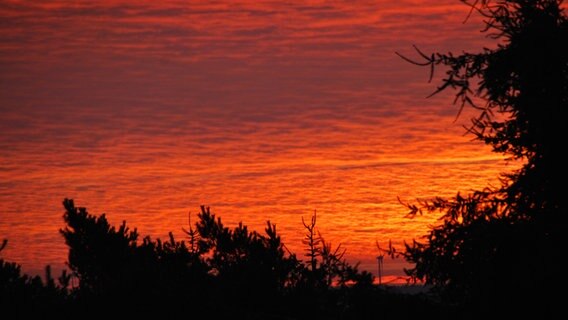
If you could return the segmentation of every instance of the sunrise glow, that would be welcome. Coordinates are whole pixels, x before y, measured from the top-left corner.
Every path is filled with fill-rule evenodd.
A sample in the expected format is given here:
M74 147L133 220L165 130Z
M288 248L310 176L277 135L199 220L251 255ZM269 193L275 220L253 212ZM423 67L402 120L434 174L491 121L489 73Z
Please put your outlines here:
M1 256L21 264L26 272L39 273L47 263L63 269L67 250L58 231L63 226L61 201L72 197L77 205L87 207L91 213L105 213L113 224L125 220L142 234L165 238L169 230L182 239L188 211L196 215L200 205L207 205L230 226L241 221L260 232L268 219L276 224L290 250L302 256L303 218L317 211L319 228L325 239L346 248L349 261L360 261L363 269L376 272L376 241L386 244L390 239L397 245L421 236L437 221L435 215L409 219L398 199L406 202L438 196L449 196L499 184L499 174L519 167L474 139L463 130L472 114L466 109L459 119L450 92L426 99L444 73L439 69L433 83L428 83L428 70L406 63L395 52L414 56L413 43L425 52L477 50L490 42L479 31L483 26L475 16L464 24L469 9L456 1L381 0L336 2L316 1L184 1L98 1L93 3L60 1L3 1L0 5L0 222L0 238L11 241ZM387 280L402 276L402 261L384 261Z

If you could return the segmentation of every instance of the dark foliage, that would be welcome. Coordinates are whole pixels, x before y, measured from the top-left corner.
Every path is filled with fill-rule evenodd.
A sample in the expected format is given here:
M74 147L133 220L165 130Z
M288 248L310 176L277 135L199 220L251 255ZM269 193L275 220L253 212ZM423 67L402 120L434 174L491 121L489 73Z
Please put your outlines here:
M45 272L45 282L38 276L30 277L21 273L21 268L18 264L5 261L0 258L0 309L4 314L9 315L14 319L26 319L34 317L62 312L66 306L68 295L67 287L69 283L69 277L64 271L59 279L59 284L57 284L51 275L51 268L47 266ZM5 248L7 244L7 240L3 240L0 251Z
M171 233L168 241L163 242L159 239L154 241L149 237L138 240L139 236L136 230L129 230L124 221L118 229L109 224L104 214L98 217L88 214L85 208L76 208L72 200L65 199L64 206L66 211L64 217L67 227L61 230L69 249L69 266L80 285L75 292L79 306L96 314L110 310L134 310L141 314L157 311L154 305L170 305L159 312L164 315L175 314L184 310L184 301L194 301L201 306L204 302L202 291L209 282L208 268L198 255L189 251L183 241L176 241Z
M294 256L286 256L280 236L276 233L276 226L268 222L264 235L251 231L241 223L232 230L224 226L220 218L216 218L209 209L202 206L195 229L199 234L198 251L202 256L212 275L212 287L208 289L215 291L215 297L229 313L239 310L245 314L263 312L269 312L278 308L279 301L288 285L298 263Z
M373 285L373 276L365 271L360 272L357 267L347 263L343 257L346 250L342 250L339 244L334 250L331 243L325 241L316 227L317 217L315 213L307 224L303 218L302 220L306 233L304 240L306 261L297 264L287 298L295 314L301 314L307 318L335 319L350 318L356 315L361 316L363 311L369 316L379 310L374 308L375 299L378 291ZM368 295L368 300L358 298Z
M138 317L175 318L290 319L414 319L418 317L458 319L535 311L545 318L562 307L558 288L564 289L563 265L566 222L566 202L561 199L566 168L562 164L562 143L565 138L568 77L568 23L559 0L479 0L471 4L472 11L486 16L487 32L500 42L496 49L485 49L479 53L421 55L425 62L413 62L430 67L447 66L448 72L437 92L450 88L457 89L456 101L460 106L477 108L479 113L468 130L498 151L525 162L521 169L503 177L503 186L449 199L440 198L408 205L412 214L442 211L441 224L431 230L423 242L410 243L403 255L416 266L406 271L410 276L434 286L437 296L399 294L373 284L373 276L346 262L341 246L334 247L317 231L315 214L306 222L305 261L286 249L274 225L268 222L263 234L250 230L242 223L231 229L205 207L201 207L197 222L186 230L187 242L176 240L171 232L167 241L140 236L124 222L117 228L109 224L104 214L99 216L89 214L85 208L76 208L72 200L64 200L66 226L61 232L69 249L68 265L72 274L63 273L56 283L48 266L44 279L22 275L19 265L0 259L0 310L13 318L65 318ZM473 102L479 100L487 101L482 107Z
M202 207L196 223L184 231L189 238L189 243L175 240L171 233L168 241L153 240L148 237L140 239L136 229L130 230L124 221L118 228L111 226L104 215L97 216L89 214L85 208L76 208L72 199L64 201L66 227L60 231L69 247L69 266L71 274L63 272L57 285L47 267L45 280L21 274L18 265L0 260L0 309L17 318L66 318L137 317L178 318L181 314L189 318L274 319L368 319L385 318L410 319L424 314L440 317L453 317L459 310L446 308L424 295L409 295L396 293L373 285L373 276L346 262L340 245L334 249L317 231L315 213L309 224L305 222L307 258L304 262L286 249L274 225L268 222L263 234L248 230L242 223L232 229L227 227L207 207Z
M85 208L75 207L74 201L66 199L63 203L65 208L64 219L67 226L60 231L69 247L68 265L72 274L63 273L57 286L52 278L48 266L45 283L38 277L22 276L18 265L0 260L0 307L24 318L31 316L69 318L79 316L83 318L99 318L112 314L116 316L173 318L180 314L187 314L194 317L250 319L310 318L345 319L373 314L372 301L385 293L372 286L373 279L370 273L360 271L345 261L339 246L334 251L315 229L315 214L311 226L306 225L314 240L309 247L313 254L308 261L303 262L285 248L274 224L268 222L263 234L251 231L241 223L235 228L228 228L207 207L202 207L196 223L185 230L190 242L177 241L170 232L169 241L153 240L149 237L140 238L136 229L130 230L124 222L117 228L109 224L104 214L99 216L89 214Z
M502 177L503 185L499 188L478 191L466 196L458 195L452 199L436 199L408 206L412 214L443 211L442 224L431 230L424 243L416 242L407 246L406 258L417 265L408 271L411 276L436 286L447 301L468 306L473 310L484 312L497 309L522 312L526 310L552 310L559 307L558 298L552 292L566 282L560 277L565 248L566 204L562 197L566 168L562 163L563 142L566 138L568 97L568 21L559 0L516 0L500 1L480 0L471 4L472 12L476 12L486 17L486 30L491 37L500 41L496 49L484 49L482 53L445 54L421 55L426 61L413 63L434 67L439 65L448 67L446 77L435 93L451 88L457 90L456 100L462 108L470 106L479 110L479 115L473 119L469 131L497 151L525 162L521 170ZM486 101L482 107L474 103L474 97Z

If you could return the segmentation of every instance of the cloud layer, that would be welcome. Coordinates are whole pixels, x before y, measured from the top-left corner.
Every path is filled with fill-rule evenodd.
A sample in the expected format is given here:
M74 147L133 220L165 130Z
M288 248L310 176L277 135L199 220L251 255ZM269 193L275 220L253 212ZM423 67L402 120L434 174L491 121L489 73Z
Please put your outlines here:
M267 219L276 222L290 248L300 253L302 233L300 219L317 209L321 231L334 244L343 243L351 259L363 261L363 267L374 270L375 240L401 242L423 234L436 217L405 218L405 210L397 201L441 195L446 196L497 183L498 173L514 169L484 146L462 135L468 114L453 122L457 112L448 94L425 99L435 86L426 82L429 72L404 62L394 54L395 50L413 57L412 43L427 52L473 50L491 44L477 31L482 28L477 17L463 24L469 9L454 0L440 1L295 1L147 1L47 2L3 1L0 5L0 198L0 235L11 240L3 255L22 264L27 271L38 272L46 262L62 267L66 251L57 230L62 226L61 199L71 197L94 213L106 212L113 223L125 220L145 234L162 237L170 230L177 232L186 222L188 210L196 213L200 204L210 205L228 224L245 223L260 230ZM399 263L387 267L390 275L400 274Z

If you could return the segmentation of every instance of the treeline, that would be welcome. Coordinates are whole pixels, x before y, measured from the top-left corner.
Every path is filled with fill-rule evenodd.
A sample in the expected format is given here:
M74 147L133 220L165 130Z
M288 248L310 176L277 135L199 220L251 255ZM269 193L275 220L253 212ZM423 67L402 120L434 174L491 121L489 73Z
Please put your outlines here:
M268 222L263 234L251 231L243 223L232 229L227 227L207 207L202 207L196 223L185 230L185 240L176 240L171 232L167 241L147 237L141 238L136 229L132 230L123 222L118 228L110 225L104 214L99 216L89 214L86 209L75 207L73 200L66 199L63 203L65 212L63 216L66 226L60 231L69 249L68 262L71 273L64 272L55 280L47 266L45 279L23 275L17 264L0 260L0 310L17 318L57 316L65 318L78 317L97 317L113 315L171 318L179 316L221 318L253 319L353 319L385 317L410 318L424 313L435 315L442 309L424 296L408 296L395 294L373 284L373 275L345 261L341 247L333 247L323 239L316 229L316 215L304 224L306 231L304 243L306 252L299 257L285 248L274 224Z
M115 229L103 216L90 216L84 208L76 208L71 200L64 200L66 226L61 232L69 248L69 274L63 273L56 281L47 267L45 279L22 275L18 265L0 260L0 310L14 318L48 317L53 318L123 316L208 318L263 319L347 319L432 318L465 319L526 317L533 314L546 319L565 313L564 307L566 232L568 211L562 186L566 183L565 149L568 99L568 20L562 0L480 0L468 2L472 13L476 12L485 18L485 29L490 37L500 41L494 49L485 48L479 53L437 53L426 55L416 47L420 61L400 56L411 63L429 68L431 81L437 66L446 67L446 76L434 94L449 89L455 89L460 111L468 106L479 112L468 131L498 152L525 163L522 168L502 177L502 185L447 199L437 198L408 206L412 215L431 212L441 213L441 220L423 239L407 245L403 251L389 248L389 254L402 256L414 265L406 274L432 286L434 297L399 295L373 285L373 276L344 261L340 248L333 248L315 231L316 217L306 223L305 252L300 257L287 251L274 225L268 223L264 233L251 232L244 224L230 230L206 208L202 208L197 222L186 230L186 241L177 241L172 234L167 242L143 238L124 224Z

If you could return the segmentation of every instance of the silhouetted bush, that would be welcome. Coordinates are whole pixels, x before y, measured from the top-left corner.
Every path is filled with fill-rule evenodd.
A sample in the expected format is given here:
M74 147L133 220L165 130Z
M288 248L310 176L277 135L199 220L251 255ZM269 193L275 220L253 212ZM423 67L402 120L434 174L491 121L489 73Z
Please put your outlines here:
M189 242L177 241L171 233L167 242L146 237L140 240L136 229L130 230L124 222L117 228L109 224L104 214L99 216L89 214L85 208L76 208L72 200L65 199L64 220L67 226L60 231L69 249L69 275L65 270L56 285L48 266L45 280L21 274L18 264L0 261L0 307L19 318L83 318L92 319L104 317L146 317L172 318L186 315L190 318L275 319L366 319L385 318L410 319L422 314L439 316L456 314L454 309L435 303L426 295L411 296L392 292L384 288L373 285L373 276L367 272L361 272L343 258L344 250L325 241L317 230L315 213L310 223L304 223L306 230L306 261L300 259L286 249L274 225L268 222L263 234L251 231L242 223L233 229L226 227L207 207L202 207L196 223L185 230Z
M69 278L64 271L60 278L60 284L56 284L54 280L51 276L51 268L47 266L45 272L45 282L38 276L31 277L26 275L21 274L21 266L15 263L7 262L0 258L0 310L3 314L8 315L13 319L27 319L35 317L45 317L49 315L59 315L63 314L66 308L66 304L69 298L67 288ZM6 239L0 247L0 252L8 244Z
M69 249L69 266L79 281L79 287L76 293L78 302L86 308L97 311L119 309L143 314L154 310L157 305L169 307L159 311L173 314L177 311L185 310L189 301L200 307L204 307L207 301L203 294L210 282L209 268L197 253L190 252L183 241L176 241L171 233L168 241L163 242L159 239L154 241L148 236L139 241L136 229L130 231L125 222L117 229L109 224L104 214L98 217L88 214L85 208L76 208L72 200L65 199L64 204L65 210L64 219L67 225L61 232Z
M164 242L146 237L140 240L136 229L130 230L124 221L118 229L110 225L104 214L98 217L88 213L85 208L76 208L72 200L66 199L64 219L67 225L61 232L69 249L69 266L79 285L73 291L75 307L99 315L118 308L126 314L151 314L172 315L189 310L195 315L205 315L218 317L259 318L289 316L300 318L316 317L337 318L352 311L357 304L355 297L365 291L373 292L373 276L367 272L361 272L343 259L343 251L338 247L334 251L315 229L315 214L310 226L306 225L314 241L308 246L312 253L308 261L304 262L285 249L275 225L268 222L263 234L251 231L241 223L233 229L224 226L221 219L212 214L209 208L202 206L196 223L184 231L188 237L189 245L184 241L176 241L171 232L169 241Z

